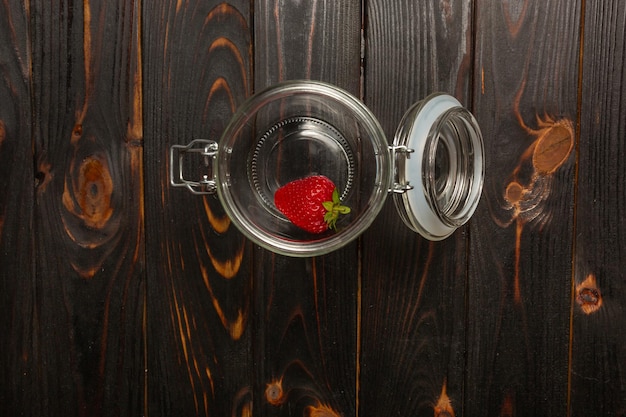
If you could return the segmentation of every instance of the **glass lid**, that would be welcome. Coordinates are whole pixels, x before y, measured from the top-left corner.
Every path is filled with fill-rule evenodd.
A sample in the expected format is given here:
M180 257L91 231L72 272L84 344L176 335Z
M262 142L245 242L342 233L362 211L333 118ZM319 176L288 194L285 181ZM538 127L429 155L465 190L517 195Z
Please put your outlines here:
M484 177L484 149L482 137L478 124L470 112L463 107L454 97L439 93L430 96L411 107L404 116L396 132L391 150L394 167L394 201L400 216L408 227L430 240L442 240L468 221L474 212L480 199Z

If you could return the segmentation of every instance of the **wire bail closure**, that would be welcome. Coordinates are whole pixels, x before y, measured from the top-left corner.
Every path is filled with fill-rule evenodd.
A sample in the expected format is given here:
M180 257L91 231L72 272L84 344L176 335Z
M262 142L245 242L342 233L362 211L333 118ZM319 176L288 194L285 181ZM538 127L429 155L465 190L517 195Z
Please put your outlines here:
M185 187L193 194L200 195L215 194L217 191L215 172L213 165L217 157L218 151L218 143L212 140L206 139L196 139L185 145L172 145L170 149L170 182L173 187ZM209 174L203 174L201 180L193 180L185 178L184 165L184 158L186 154L197 154L202 158L203 166L208 169Z
M393 186L387 191L390 193L402 194L415 188L410 183L410 181L404 182L400 182L399 177L398 169L399 163L398 158L403 157L405 159L410 158L410 154L414 153L414 149L409 148L405 145L393 145L388 147L391 155L392 170L393 176Z

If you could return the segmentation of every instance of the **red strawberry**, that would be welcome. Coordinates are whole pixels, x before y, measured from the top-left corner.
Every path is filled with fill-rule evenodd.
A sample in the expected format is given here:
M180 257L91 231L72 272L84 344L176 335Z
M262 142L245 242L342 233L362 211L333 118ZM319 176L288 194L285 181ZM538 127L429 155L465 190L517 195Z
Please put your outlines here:
M348 214L351 208L341 205L338 191L333 182L323 175L315 175L290 182L278 189L274 196L274 202L277 208L295 225L311 233L321 233L330 228L334 230L339 214Z

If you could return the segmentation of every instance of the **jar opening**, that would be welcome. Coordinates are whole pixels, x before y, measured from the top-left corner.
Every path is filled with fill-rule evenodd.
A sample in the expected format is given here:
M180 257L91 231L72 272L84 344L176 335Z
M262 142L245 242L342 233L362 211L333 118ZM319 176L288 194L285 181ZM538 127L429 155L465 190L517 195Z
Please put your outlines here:
M476 182L476 178L482 181L482 163L475 159L476 147L482 147L482 140L470 113L465 108L452 108L441 115L433 125L427 138L426 149L424 153L424 186L429 202L442 222L452 227L459 227L467 221L473 212L480 196L481 184ZM481 148L479 154L483 153Z
M393 189L408 190L394 195L394 200L400 216L408 227L430 240L442 240L470 219L479 201L484 177L482 136L477 123L471 114L453 97L443 94L434 94L415 104L405 115L396 133L393 147L407 149L411 152L396 152L393 157L395 182Z
M378 121L362 102L347 92L331 85L315 81L288 81L257 93L240 106L220 138L221 151L217 157L218 185L217 192L227 214L242 233L261 246L280 254L302 257L322 255L342 247L360 235L373 221L384 203L386 186L389 182L390 173L386 139ZM277 191L282 187L313 176L324 176L336 187L341 206L350 207L350 212L340 218L333 227L317 232L301 227L277 207L275 199ZM321 201L311 202L310 211L319 216ZM307 212L301 215L314 222L320 220ZM300 200L292 195L292 200Z

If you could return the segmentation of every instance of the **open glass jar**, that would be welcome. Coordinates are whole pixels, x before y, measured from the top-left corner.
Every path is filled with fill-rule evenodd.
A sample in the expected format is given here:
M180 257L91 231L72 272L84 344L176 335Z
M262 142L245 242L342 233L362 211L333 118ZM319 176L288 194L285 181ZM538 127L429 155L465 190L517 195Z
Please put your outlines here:
M400 216L408 227L430 240L442 240L470 219L479 201L484 177L484 153L481 132L473 116L453 97L443 94L434 94L412 106L403 117L390 147L378 120L363 103L348 92L327 83L306 80L285 82L266 89L252 96L236 111L219 140L197 139L186 145L175 145L170 148L170 181L173 186L187 188L195 194L217 194L231 220L242 233L260 246L280 254L303 257L321 255L335 250L352 241L370 226L382 208L388 195L392 194ZM314 175L323 175L335 183L342 205L350 207L350 212L339 217L335 230L329 229L321 233L309 233L294 225L274 204L274 195L279 188L293 181ZM191 171L200 179L189 179Z

